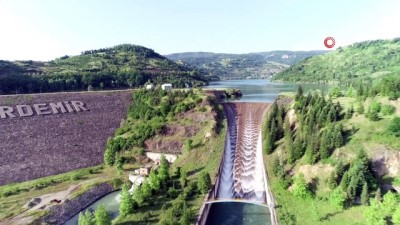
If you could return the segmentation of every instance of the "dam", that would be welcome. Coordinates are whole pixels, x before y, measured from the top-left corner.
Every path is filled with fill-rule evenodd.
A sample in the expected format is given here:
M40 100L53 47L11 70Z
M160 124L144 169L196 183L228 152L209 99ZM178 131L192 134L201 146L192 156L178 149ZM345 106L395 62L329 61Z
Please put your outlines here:
M276 215L272 196L268 188L267 177L264 166L262 150L262 123L266 113L272 104L268 103L254 103L232 102L230 103L222 103L228 126L225 143L224 151L219 170L217 175L215 184L209 194L208 199L204 207L198 222L199 225L204 224L210 225L219 224L230 224L234 225L238 224L277 224Z

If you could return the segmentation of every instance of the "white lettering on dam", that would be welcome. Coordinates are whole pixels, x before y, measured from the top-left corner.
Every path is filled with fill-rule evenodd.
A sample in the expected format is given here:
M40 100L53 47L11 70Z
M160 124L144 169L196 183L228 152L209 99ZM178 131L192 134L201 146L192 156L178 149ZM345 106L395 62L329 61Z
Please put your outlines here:
M47 115L51 114L70 113L77 112L88 111L88 108L86 107L84 102L80 101L63 101L65 102L49 103L41 103L30 105L16 105L15 107L9 106L0 106L0 118L3 119L21 117L28 117L36 115Z

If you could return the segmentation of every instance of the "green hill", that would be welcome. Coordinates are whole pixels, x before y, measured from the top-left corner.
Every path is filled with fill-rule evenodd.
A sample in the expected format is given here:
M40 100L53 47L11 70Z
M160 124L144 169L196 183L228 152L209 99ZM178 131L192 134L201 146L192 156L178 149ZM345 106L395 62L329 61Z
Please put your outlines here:
M223 79L262 78L268 78L285 69L290 65L310 56L326 53L328 51L272 51L270 52L264 52L244 54L229 54L205 52L195 52L177 53L165 56L183 65L188 65L212 76L217 76Z
M314 56L306 59L277 74L274 79L276 80L300 82L310 82L331 83L350 84L375 80L392 75L400 75L400 37L392 40L381 40L367 41L353 44L342 48L340 47L334 51L323 55Z
M150 49L140 46L127 44L123 44L110 48L106 48L95 50L84 51L79 56L64 56L48 62L28 61L0 61L0 94L46 92L54 91L77 90L85 90L90 86L96 89L109 89L139 87L148 81L156 83L162 83L167 82L171 83L176 87L183 87L187 84L194 86L199 86L207 83L206 78L201 75L195 70L183 65L180 65L164 57Z

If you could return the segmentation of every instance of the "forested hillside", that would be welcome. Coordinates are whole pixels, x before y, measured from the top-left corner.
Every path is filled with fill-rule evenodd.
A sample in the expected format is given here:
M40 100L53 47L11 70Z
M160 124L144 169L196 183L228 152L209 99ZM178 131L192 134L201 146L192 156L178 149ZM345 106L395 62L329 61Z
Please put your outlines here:
M400 196L398 192L400 188L400 165L399 161L400 139L400 110L399 100L378 96L366 96L364 92L345 93L341 92L335 97L323 95L319 91L309 92L306 96L300 86L296 95L288 97L281 97L268 113L264 127L264 150L272 192L276 198L279 205L277 209L281 224L306 224L310 225L325 224L364 224L368 225L385 224L398 224L400 213Z
M84 51L79 56L64 56L48 62L24 61L0 61L0 94L47 92L73 90L85 90L89 88L100 89L110 89L138 87L149 81L156 83L162 83L167 82L171 83L176 87L184 87L186 83L193 86L205 85L207 80L196 71L182 65L176 63L145 47L134 45L124 44L113 47L95 50Z
M302 82L336 83L345 84L353 84L361 82L366 83L382 79L391 76L395 76L399 77L400 71L400 37L392 40L378 40L361 42L348 46L342 48L340 47L334 51L327 54L307 58L286 70L281 72L275 76L275 80Z
M167 55L168 58L176 61L182 64L186 64L212 76L218 76L224 79L260 78L268 78L285 69L290 65L310 56L326 53L328 51L273 51L269 52L265 52L245 54L228 54L204 52L196 52L178 53Z

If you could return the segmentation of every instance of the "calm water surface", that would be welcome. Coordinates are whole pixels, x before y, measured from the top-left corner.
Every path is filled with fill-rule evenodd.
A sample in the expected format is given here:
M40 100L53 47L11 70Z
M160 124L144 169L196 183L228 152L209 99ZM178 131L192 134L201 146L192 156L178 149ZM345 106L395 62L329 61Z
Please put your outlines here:
M211 82L207 88L233 88L240 89L243 95L242 99L231 101L248 102L273 102L280 92L287 92L296 91L298 87L298 84L290 83L281 83L273 82L268 79L259 79L255 80L230 80ZM317 84L302 84L304 91L319 89L327 92L329 86L325 85Z

